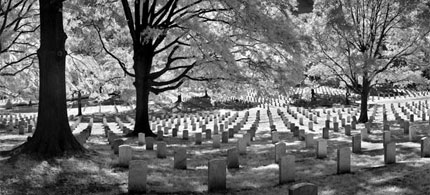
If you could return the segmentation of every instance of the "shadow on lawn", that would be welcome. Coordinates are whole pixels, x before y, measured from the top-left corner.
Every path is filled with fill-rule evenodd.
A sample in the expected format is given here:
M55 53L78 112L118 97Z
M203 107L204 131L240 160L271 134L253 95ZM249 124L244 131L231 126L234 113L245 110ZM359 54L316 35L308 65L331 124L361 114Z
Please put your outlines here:
M112 173L110 168L107 163L103 163L105 157L96 152L92 152L89 154L76 157L67 157L51 159L46 161L34 160L30 157L25 155L21 155L14 159L7 161L0 162L3 171L0 173L1 189L12 194L90 194L94 193L113 194L121 194L126 192L119 187L124 183L118 175Z

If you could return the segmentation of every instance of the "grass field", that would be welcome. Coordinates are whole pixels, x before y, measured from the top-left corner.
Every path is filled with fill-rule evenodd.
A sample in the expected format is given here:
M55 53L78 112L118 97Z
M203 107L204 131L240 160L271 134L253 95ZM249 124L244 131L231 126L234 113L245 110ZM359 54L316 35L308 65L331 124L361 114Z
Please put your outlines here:
M274 145L271 141L269 127L268 117L265 110L260 108L261 116L256 138L247 149L247 154L240 156L240 168L227 170L227 191L221 193L232 194L288 194L288 189L293 183L308 182L316 184L319 188L319 194L327 195L344 194L430 194L430 158L420 158L420 144L416 142L409 142L407 137L395 122L392 113L388 115L393 140L396 141L396 164L384 165L382 139L382 109L379 109L368 141L362 142L362 153L351 155L352 174L336 175L336 149L351 146L351 137L344 135L343 129L338 133L330 132L331 136L328 142L328 157L324 159L315 159L315 148L306 148L303 141L298 141L282 123L280 118L276 113L276 108L271 108L274 122L280 135L280 139L287 144L287 153L296 156L296 181L290 184L278 185L278 166L274 161ZM0 162L0 194L127 194L128 169L117 166L118 157L112 151L103 132L102 124L96 121L92 134L84 146L90 151L84 156L58 158L47 161L36 161L24 156L14 159L3 158ZM213 149L211 140L204 140L203 145L195 145L192 138L188 141L168 136L164 139L168 146L168 157L164 159L157 159L155 151L146 151L144 146L136 146L136 138L127 139L126 143L133 145L133 158L146 160L149 166L148 185L149 193L158 194L207 194L207 164L210 159L226 159L226 150L236 146L236 140L242 136L237 134L234 138L230 139L228 144L222 144L221 149ZM0 130L0 150L7 150L25 141L27 135L19 135L15 132ZM178 147L186 147L188 156L188 170L173 170L173 149ZM420 137L427 136L429 132L429 121L418 121L411 124L411 128L416 129ZM315 135L315 139L321 139L322 118L319 123L314 126L315 131L306 131ZM249 109L250 114L248 122L243 129L249 129L250 123L254 121L258 108ZM408 102L412 100L391 100L373 102L380 105L395 102ZM113 118L108 117L109 126L113 131L117 131ZM111 115L115 113L110 107L103 107L103 111ZM360 132L364 125L359 124L353 134ZM81 130L87 125L84 121L75 131ZM91 108L95 114L99 108ZM242 110L239 114L239 119L244 115ZM128 108L119 108L120 112Z

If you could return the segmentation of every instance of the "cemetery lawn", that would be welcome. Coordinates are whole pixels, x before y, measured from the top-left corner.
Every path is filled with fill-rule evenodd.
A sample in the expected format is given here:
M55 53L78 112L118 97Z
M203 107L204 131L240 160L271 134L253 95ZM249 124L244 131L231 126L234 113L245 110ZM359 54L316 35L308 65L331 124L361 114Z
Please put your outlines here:
M430 194L430 158L420 158L420 142L409 142L398 125L394 121L392 113L388 115L391 126L392 140L396 140L396 164L384 165L384 160L382 146L382 109L379 110L368 141L362 141L362 154L351 154L351 161L352 173L336 175L336 150L341 147L351 147L351 137L344 135L342 127L339 133L330 132L330 138L328 142L328 157L324 159L315 159L315 148L305 148L305 143L294 138L289 129L285 128L280 118L276 113L276 108L272 107L271 112L276 126L280 135L280 140L285 142L287 146L287 154L294 155L296 159L296 182L278 186L278 166L274 161L274 145L271 141L267 114L265 109L260 108L261 118L255 141L247 149L247 154L239 156L240 164L240 169L228 169L227 174L227 190L221 194L288 194L288 188L293 184L303 182L309 182L317 185L319 193L323 195L347 194ZM95 119L92 134L84 145L90 151L86 154L81 156L58 158L45 161L37 161L25 156L21 156L15 159L0 158L0 194L127 194L128 168L118 167L118 158L113 152L105 137L100 119ZM193 139L193 131L190 131L190 140L186 141L178 137L165 136L164 140L167 144L167 158L159 160L156 156L156 143L154 151L147 151L144 146L137 146L137 138L130 138L125 141L133 146L133 159L141 159L148 162L148 194L207 194L207 169L208 161L212 159L225 159L227 155L227 149L235 147L238 136L229 139L229 144L223 143L220 149L212 149L212 141L204 139L202 145L195 145ZM21 143L31 134L21 135L0 129L0 151L8 150ZM187 170L173 170L173 150L178 147L186 147L188 156ZM418 135L422 137L428 134L429 125L428 121L411 123L411 128L416 129ZM318 124L313 125L316 131L306 131L315 135L315 139L320 139L324 116L320 116ZM249 121L254 121L257 108L250 109ZM114 120L111 116L108 120L109 127L114 130L117 126ZM83 130L88 124L85 118L75 131ZM358 133L364 128L364 124L359 124L353 134ZM248 122L243 129L250 129ZM243 115L243 110L239 114L239 120ZM287 115L294 122L299 123L295 119ZM119 116L125 121L125 116Z

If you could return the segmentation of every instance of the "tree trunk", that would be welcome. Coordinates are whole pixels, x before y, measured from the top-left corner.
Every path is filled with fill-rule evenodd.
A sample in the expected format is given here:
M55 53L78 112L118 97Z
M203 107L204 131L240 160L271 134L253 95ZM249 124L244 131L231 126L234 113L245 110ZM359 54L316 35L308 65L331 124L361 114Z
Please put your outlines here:
M149 100L149 89L144 85L143 81L137 81L137 79L135 83L136 91L136 111L135 124L134 131L129 135L132 136L137 136L139 132L140 133L145 133L145 136L156 136L152 131L150 128L149 119L149 108L148 104Z
M145 133L146 137L150 136L152 137L156 137L156 134L153 133L150 127L149 120L149 107L148 102L149 104L150 84L148 78L150 72L150 68L152 63L152 58L147 56L152 56L149 52L139 53L144 49L140 48L141 49L135 49L134 64L135 75L136 75L134 84L136 89L136 110L135 125L134 129L128 136L136 136L140 133Z
M316 100L315 94L315 90L313 89L311 89L311 102L315 102Z
M368 108L368 100L370 88L370 81L363 79L363 86L360 96L361 94L361 107L360 116L357 122L364 123L368 121L367 106Z
M37 156L46 157L60 156L66 154L74 154L83 152L85 150L75 138L73 135L68 122L66 100L65 71L65 60L66 52L64 47L65 41L67 37L63 29L62 6L62 1L56 1L40 0L40 22L41 44L38 52L40 76L39 104L37 124L33 137L16 150L23 153L36 154Z
M81 92L82 91L78 90L78 97L77 101L78 107L78 112L77 116L82 116L82 103Z

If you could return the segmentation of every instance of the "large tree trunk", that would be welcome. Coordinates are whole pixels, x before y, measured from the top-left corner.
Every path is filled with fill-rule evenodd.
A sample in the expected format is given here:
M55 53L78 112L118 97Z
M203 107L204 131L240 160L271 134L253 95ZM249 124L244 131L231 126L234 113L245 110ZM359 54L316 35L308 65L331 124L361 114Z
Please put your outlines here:
M136 89L136 108L135 125L134 130L127 136L136 136L140 133L145 133L145 136L150 136L154 137L157 135L152 132L150 127L149 120L149 107L148 102L149 104L150 84L148 78L152 61L151 55L147 54L150 52L146 52L145 54L137 52L134 57L134 64L135 75L136 75L134 84ZM142 50L137 49L141 52ZM137 51L135 48L135 52Z
M368 104L368 100L370 89L370 82L364 79L363 80L363 86L360 96L361 94L361 104L360 102L361 107L360 116L357 122L364 123L368 121L368 113L367 115L368 108L367 110Z
M131 134L131 136L137 136L139 132L140 133L145 133L145 136L156 136L152 131L150 128L149 119L149 109L148 105L149 99L149 89L141 82L143 81L137 81L137 79L135 83L136 91L136 110L135 125L134 130Z
M58 0L56 1L40 0L40 21L41 45L38 51L40 78L39 103L38 118L35 132L32 138L16 149L24 153L35 154L39 156L46 157L60 156L66 154L73 154L82 152L85 150L74 137L71 130L68 122L66 100L65 71L65 60L66 52L64 47L65 41L67 37L63 29L62 6L62 1Z
M82 116L82 101L81 92L82 91L78 90L78 97L77 101L78 107L78 112L77 116Z

